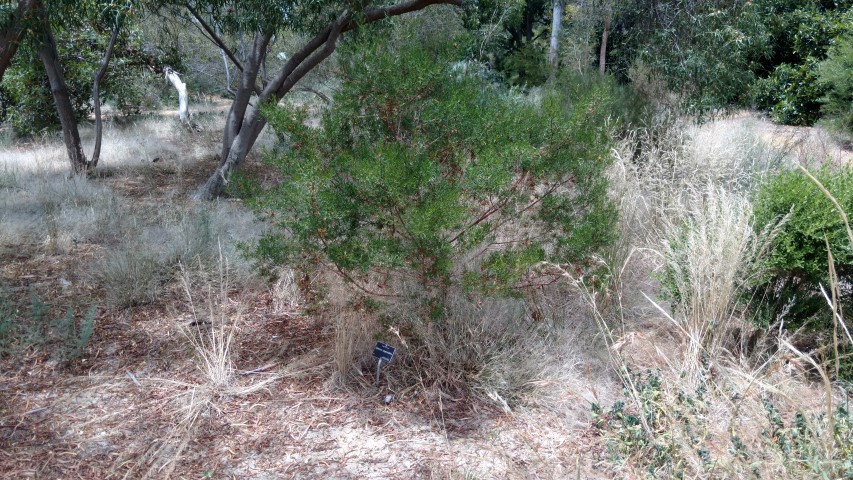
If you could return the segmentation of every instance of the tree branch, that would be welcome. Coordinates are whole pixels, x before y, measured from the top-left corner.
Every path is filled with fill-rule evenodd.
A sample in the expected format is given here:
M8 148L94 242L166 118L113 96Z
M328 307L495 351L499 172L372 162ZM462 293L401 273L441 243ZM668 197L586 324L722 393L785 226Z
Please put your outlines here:
M25 21L29 18L34 6L39 6L41 0L19 0L18 5L15 11L7 21L7 28L0 32L0 82L6 70L9 66L17 50L25 31Z
M87 167L90 170L94 169L98 164L101 149L102 137L102 120L100 96L100 84L105 74L111 59L119 31L120 27L120 22L116 22L116 25L113 27L108 45L99 69L94 77L92 93L93 97L95 114L95 143L92 156Z
M235 54L231 51L220 37L220 36L216 34L213 28L205 21L194 7L187 1L186 8L199 23L208 35L211 40L226 54L238 70L243 71L242 63L236 58Z
M236 56L229 48L214 30L202 17L194 7L187 1L186 7L191 14L196 19L208 36L232 62L237 69L242 73L244 69L243 65ZM252 88L256 94L260 95L262 91L261 87L256 85Z

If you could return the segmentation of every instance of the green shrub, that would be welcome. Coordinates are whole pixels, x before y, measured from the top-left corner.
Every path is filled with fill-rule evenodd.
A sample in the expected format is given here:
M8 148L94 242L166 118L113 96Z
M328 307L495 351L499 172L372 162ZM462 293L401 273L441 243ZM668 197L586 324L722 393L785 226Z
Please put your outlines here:
M451 69L458 52L451 41L422 44L405 38L396 48L383 42L343 52L342 69L343 85L319 130L305 126L305 112L291 109L267 109L271 124L290 148L277 150L269 159L284 175L283 183L254 202L278 228L260 241L256 255L275 264L323 258L351 278L375 269L398 272L417 281L431 300L431 314L442 313L435 308L449 288L462 285L481 292L511 294L530 277L535 266L543 260L574 264L583 270L593 255L613 238L614 209L606 197L607 187L604 171L609 166L608 91L600 86L572 97L548 91L539 103Z
M770 76L764 79L757 80L753 87L754 91L756 106L761 109L769 112L774 122L789 125L812 125L820 116L820 99L824 94L826 90L817 80L817 61L811 56L800 64L793 65L789 64L778 65Z
M759 15L770 20L767 33L773 38L770 46L771 52L761 69L767 72L752 85L753 99L758 108L769 112L775 122L793 125L812 125L821 115L821 99L827 92L827 85L819 80L819 64L827 55L828 50L840 35L848 29L851 19L850 5L846 2L836 2L832 5L821 5L816 2L800 3L775 0L762 0L748 9L758 9Z
M826 60L820 63L818 76L820 84L825 88L826 94L822 100L823 104L823 111L830 119L836 123L838 128L849 134L853 134L853 33L849 33L845 36L840 37L835 45L830 49Z
M830 245L838 274L842 297L848 309L853 291L853 248L850 244L843 221L837 210L812 181L800 172L787 171L773 178L761 187L755 202L755 224L758 229L789 214L787 221L774 241L772 253L764 260L762 268L769 272L754 286L753 295L758 321L765 324L783 319L789 328L795 328L811 321L810 326L820 331L831 331L833 323L830 310L820 291L820 284L828 290L829 270L826 241ZM847 166L836 170L829 167L822 168L816 175L847 212L853 211L853 168Z

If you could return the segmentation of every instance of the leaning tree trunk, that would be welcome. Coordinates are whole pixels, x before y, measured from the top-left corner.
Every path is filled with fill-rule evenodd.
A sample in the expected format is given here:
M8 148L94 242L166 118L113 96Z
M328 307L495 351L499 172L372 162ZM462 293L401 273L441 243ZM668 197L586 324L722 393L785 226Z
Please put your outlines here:
M95 122L95 142L91 160L87 166L88 171L96 168L100 156L103 130L102 119L100 95L100 84L104 77L111 59L119 31L119 24L118 21L112 30L108 45L99 69L96 73L93 83L92 94L94 104Z
M605 7L604 29L603 30L599 58L599 74L604 75L606 68L606 56L609 31L611 23L612 11L609 2Z
M559 59L559 39L561 32L563 12L563 0L554 0L553 10L552 27L550 45L548 60L552 67L557 67Z
M177 72L176 72L170 68L165 68L165 76L175 88L178 94L179 100L179 118L182 123L189 123L190 115L188 108L188 95L186 85L180 78Z
M63 138L70 161L73 174L81 174L87 171L89 164L83 152L76 119L68 90L58 55L56 44L51 30L47 12L43 6L40 10L42 34L42 41L39 47L39 55L44 65L49 81L60 121L63 134Z
M371 8L360 12L356 15L346 11L292 55L282 68L261 90L255 85L272 35L260 33L256 34L249 54L244 65L235 64L242 71L241 82L228 115L223 136L223 146L220 158L220 165L196 193L196 197L210 200L216 198L227 184L231 172L239 168L248 155L266 124L266 120L260 111L263 105L280 101L309 72L334 52L340 35L359 26L386 18L420 10L434 4L461 5L462 0L410 0L389 6ZM248 105L253 92L259 93L255 105ZM214 42L222 46L221 40L214 37Z
M26 30L26 23L30 18L34 7L40 7L40 0L19 0L16 10L6 19L4 19L5 28L0 33L0 82L6 70L9 66L17 50Z

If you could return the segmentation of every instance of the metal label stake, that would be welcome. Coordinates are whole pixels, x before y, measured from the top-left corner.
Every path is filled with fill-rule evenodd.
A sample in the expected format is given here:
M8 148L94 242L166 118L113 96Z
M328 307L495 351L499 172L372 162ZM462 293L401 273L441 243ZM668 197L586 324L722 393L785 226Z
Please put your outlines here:
M392 361L395 351L395 347L381 342L377 342L372 355L378 359L375 381L375 385L379 385L381 366L384 363L389 363Z

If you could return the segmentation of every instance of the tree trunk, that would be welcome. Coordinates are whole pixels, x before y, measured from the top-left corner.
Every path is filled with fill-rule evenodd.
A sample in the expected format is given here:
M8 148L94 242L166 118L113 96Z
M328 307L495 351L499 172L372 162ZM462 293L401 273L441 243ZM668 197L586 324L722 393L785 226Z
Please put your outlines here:
M267 47L272 36L260 33L256 33L252 49L247 56L246 62L242 69L241 81L227 117L223 137L223 145L219 160L224 162L228 155L235 138L241 130L252 94L255 90L256 82L260 67L261 56L265 56ZM263 95L262 91L259 96Z
M563 12L563 0L554 0L551 36L548 61L552 67L557 67L559 60L559 39L561 32Z
M220 49L221 56L223 61L225 71L226 79L225 85L226 85L225 91L230 94L235 94L231 86L232 82L229 64L228 59L224 51Z
M271 36L266 34L256 34L252 50L244 64L241 84L226 121L219 167L197 191L195 197L211 200L216 198L227 183L231 172L240 168L267 122L260 112L261 105L278 102L309 72L334 52L340 35L359 26L386 18L420 10L434 4L444 4L461 5L462 0L409 0L401 3L384 7L370 8L354 15L346 11L292 55L282 68L261 91L255 104L250 108L249 103Z
M175 88L179 97L179 118L182 123L189 123L190 114L188 108L188 97L186 85L175 71L170 68L165 68L165 76Z
M40 14L43 33L42 43L39 47L39 55L44 65L49 81L63 132L64 141L71 165L72 172L76 175L87 172L89 166L82 149L78 128L66 83L58 55L55 40L52 33L46 8L40 7Z
M608 3L605 7L604 29L603 30L599 58L599 74L604 75L606 68L606 59L607 45L610 25L611 23L612 11L611 7Z
M528 44L533 41L533 23L534 25L532 7L528 1L525 7L523 20L524 24L524 35L525 39Z
M107 70L112 55L119 31L119 24L117 20L115 27L113 27L107 49L102 60L101 65L94 78L92 92L92 96L94 104L95 122L95 143L91 159L87 167L88 171L97 167L101 150L102 136L102 120L100 96L100 84Z
M33 7L40 7L40 0L19 0L16 10L5 21L5 27L0 33L0 81L2 81L5 71L9 66L16 52L26 30L25 27L26 22L31 18Z

